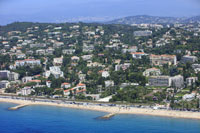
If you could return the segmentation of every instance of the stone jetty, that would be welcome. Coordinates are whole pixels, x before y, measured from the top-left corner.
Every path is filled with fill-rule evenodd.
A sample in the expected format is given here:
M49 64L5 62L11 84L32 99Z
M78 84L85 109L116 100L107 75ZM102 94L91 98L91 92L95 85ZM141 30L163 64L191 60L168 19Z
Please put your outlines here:
M18 105L14 107L10 107L9 110L17 110L26 106L28 106L28 104L21 104L19 105Z
M103 119L109 119L116 115L115 113L112 113L108 114L99 118Z

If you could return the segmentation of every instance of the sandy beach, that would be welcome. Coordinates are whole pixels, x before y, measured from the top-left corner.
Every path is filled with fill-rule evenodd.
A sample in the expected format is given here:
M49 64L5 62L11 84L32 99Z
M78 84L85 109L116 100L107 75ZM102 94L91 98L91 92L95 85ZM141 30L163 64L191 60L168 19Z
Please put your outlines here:
M145 115L159 116L168 117L180 118L193 119L199 119L200 121L200 112L190 112L180 111L162 110L157 110L142 108L132 108L114 107L116 106L112 107L98 106L84 105L68 104L45 102L40 102L36 101L36 102L25 100L19 100L3 98L0 98L0 102L6 102L13 103L21 105L26 105L30 106L37 105L41 105L54 106L71 108L78 109L91 110L95 111L99 111L116 114L128 114Z

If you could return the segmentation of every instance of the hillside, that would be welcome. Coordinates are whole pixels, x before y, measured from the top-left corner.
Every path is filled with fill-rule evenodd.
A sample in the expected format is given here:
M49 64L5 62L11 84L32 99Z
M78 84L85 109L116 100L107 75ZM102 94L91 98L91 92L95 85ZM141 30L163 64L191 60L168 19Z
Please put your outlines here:
M144 23L151 24L166 24L183 23L195 23L200 22L200 16L193 17L189 18L184 18L168 17L164 17L152 16L144 15L140 15L138 16L132 16L119 19L118 19L111 21L107 22L110 24L126 24L130 25L133 24L140 24Z

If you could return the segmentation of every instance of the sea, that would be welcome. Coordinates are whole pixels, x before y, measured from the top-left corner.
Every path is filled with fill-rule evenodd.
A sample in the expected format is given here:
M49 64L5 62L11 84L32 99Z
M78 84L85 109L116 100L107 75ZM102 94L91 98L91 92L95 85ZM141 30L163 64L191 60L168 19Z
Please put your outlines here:
M28 106L15 111L8 110L8 108L17 105L10 103L0 103L0 133L200 133L200 120L189 119L185 119L162 117L151 116L139 115L116 115L110 119L106 120L99 119L100 116L106 115L106 112L91 111L75 109L66 108L62 107L46 106L33 105L35 106Z

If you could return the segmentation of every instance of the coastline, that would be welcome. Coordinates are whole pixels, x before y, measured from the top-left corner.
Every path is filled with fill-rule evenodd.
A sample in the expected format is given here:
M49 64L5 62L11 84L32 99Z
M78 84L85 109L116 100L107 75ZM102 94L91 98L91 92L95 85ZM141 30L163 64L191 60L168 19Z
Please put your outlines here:
M144 115L158 116L165 117L179 118L192 119L196 119L200 120L200 112L189 112L181 111L163 110L156 110L144 108L131 108L119 107L111 106L113 107L102 106L80 105L72 104L54 103L48 102L44 102L34 101L36 102L25 100L18 100L14 99L0 98L0 102L5 102L17 104L27 104L28 106L37 105L54 106L60 107L64 107L76 109L87 110L97 111L109 113L118 114L127 114Z

